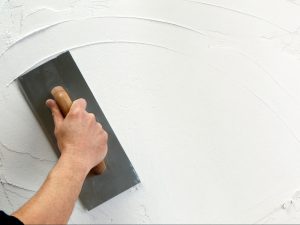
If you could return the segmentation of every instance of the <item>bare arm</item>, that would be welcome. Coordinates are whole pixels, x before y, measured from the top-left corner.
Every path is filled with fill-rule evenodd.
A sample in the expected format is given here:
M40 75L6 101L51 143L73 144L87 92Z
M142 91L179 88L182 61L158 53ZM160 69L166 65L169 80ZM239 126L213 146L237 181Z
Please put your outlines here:
M12 214L26 224L66 224L68 221L80 192L85 178L91 169L104 159L107 152L107 134L99 123L97 123L93 114L86 112L86 101L82 99L74 101L69 113L64 120L54 100L48 100L47 103L52 112L55 125L55 133L58 145L61 152L61 156L55 166L49 174L46 180L38 192L22 207Z

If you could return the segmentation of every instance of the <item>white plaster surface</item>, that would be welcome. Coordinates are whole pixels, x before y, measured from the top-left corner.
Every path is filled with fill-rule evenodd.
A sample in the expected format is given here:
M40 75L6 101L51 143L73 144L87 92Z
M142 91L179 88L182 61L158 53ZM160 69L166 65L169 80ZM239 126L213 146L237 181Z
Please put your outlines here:
M31 68L64 51L69 49L142 180L142 184L120 195L89 212L77 203L69 223L300 223L300 0L60 0L0 0L0 181L0 208L9 213L18 208L36 192L57 159L46 138L22 96L14 79Z

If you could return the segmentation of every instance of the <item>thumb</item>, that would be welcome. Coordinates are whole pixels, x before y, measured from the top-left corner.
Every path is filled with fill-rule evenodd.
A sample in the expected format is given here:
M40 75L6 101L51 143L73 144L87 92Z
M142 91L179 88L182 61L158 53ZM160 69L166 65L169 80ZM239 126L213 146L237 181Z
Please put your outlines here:
M46 102L46 104L50 110L51 110L55 126L56 127L61 126L59 125L63 122L64 118L60 111L59 107L58 106L54 100L50 99L49 98Z

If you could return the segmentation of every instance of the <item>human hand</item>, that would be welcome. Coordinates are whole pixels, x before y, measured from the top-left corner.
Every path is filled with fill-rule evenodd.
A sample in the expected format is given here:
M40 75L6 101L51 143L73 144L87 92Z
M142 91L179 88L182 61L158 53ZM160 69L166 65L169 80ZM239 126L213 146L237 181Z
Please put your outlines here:
M86 109L87 102L83 99L79 99L74 101L67 116L64 118L60 111L58 106L54 100L50 99L46 103L52 112L55 126L55 129L54 133L56 137L58 146L61 152L61 157L74 163L74 165L87 170L88 172L105 158L108 149L107 144L108 136L102 127L101 124L96 121L95 115L87 112Z

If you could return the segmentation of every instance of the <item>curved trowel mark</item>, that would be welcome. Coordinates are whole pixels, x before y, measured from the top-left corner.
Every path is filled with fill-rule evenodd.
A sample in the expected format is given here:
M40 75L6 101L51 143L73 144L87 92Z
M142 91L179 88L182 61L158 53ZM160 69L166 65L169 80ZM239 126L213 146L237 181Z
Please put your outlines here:
M8 83L7 82L6 87L10 86L18 77L23 75L37 67L45 62L50 60L67 51L73 50L89 46L101 44L132 44L148 46L154 47L162 49L173 52L173 53L182 54L184 53L182 53L170 48L163 46L150 43L141 42L127 41L98 41L94 42L86 43L79 45L78 45L68 48L62 50L47 56L35 63L23 72L18 76L14 78Z
M225 7L220 5L203 2L195 0L184 0L184 1L197 4L214 8L228 11L245 16L250 17L254 19L259 20L275 27L276 27L282 31L289 33L293 32L281 26L266 19L249 13L234 9Z
M182 25L173 22L169 22L167 21L154 19L150 18L129 16L97 16L95 17L91 17L79 19L70 19L61 21L41 28L29 33L18 39L16 41L0 54L0 58L8 51L13 47L24 40L30 37L53 27L60 26L58 25L62 24L75 21L81 21L93 19L128 19L145 20L143 21L158 23L172 26L177 28L182 29L199 34L204 36L208 35L203 33L198 30Z
M72 20L66 20L68 21L59 22L49 25L45 26L31 32L30 32L16 40L15 42L2 52L0 54L0 58L8 51L13 47L19 43L23 40L27 38L29 38L29 37L44 31L50 28L66 22L70 21Z

